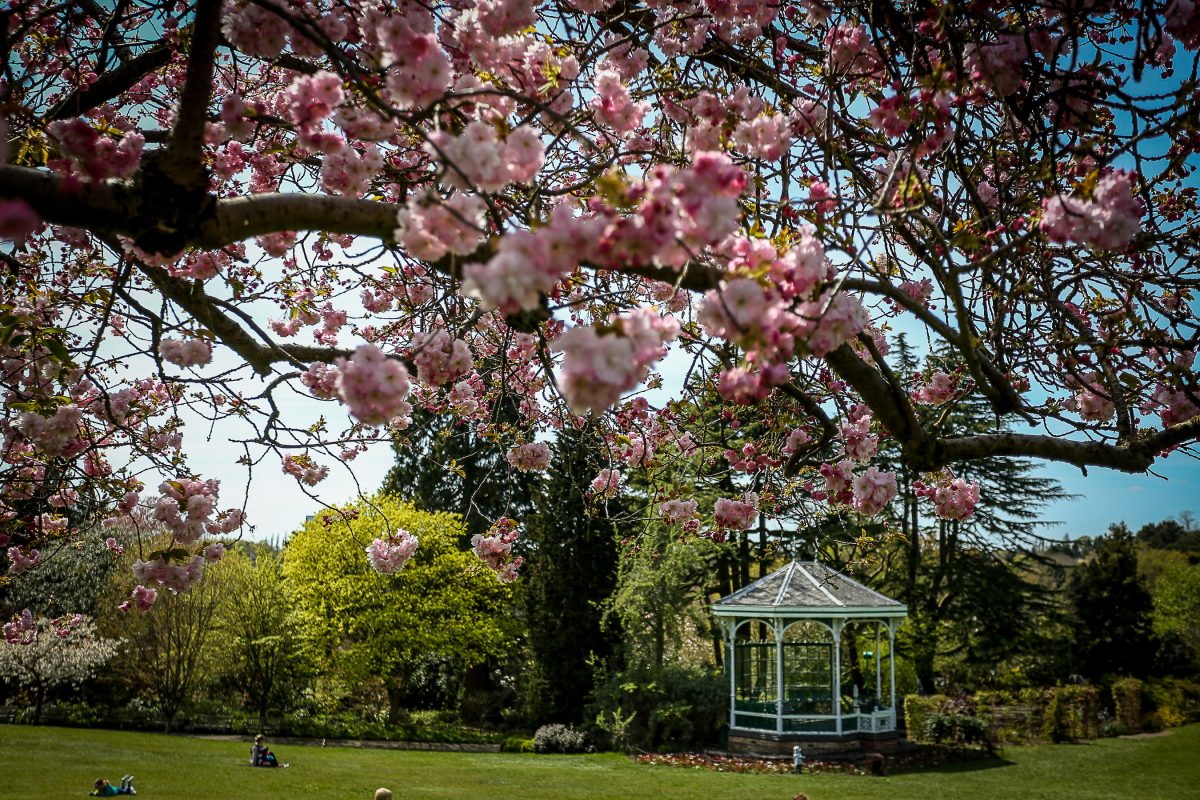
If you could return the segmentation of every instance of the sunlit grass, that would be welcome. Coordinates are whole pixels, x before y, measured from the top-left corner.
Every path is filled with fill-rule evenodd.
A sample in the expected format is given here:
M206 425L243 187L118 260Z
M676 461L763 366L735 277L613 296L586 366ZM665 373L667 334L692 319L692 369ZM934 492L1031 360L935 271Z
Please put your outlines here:
M140 797L179 800L295 800L304 799L369 800L375 788L387 785L399 798L453 798L457 800L493 800L501 798L616 800L623 798L662 800L790 800L801 791L811 800L1103 800L1131 800L1200 797L1200 725L1193 725L1156 738L1106 740L1074 745L1008 748L1002 759L883 778L841 775L808 776L735 774L635 764L621 755L552 756L401 751L282 745L275 748L292 766L284 771L248 768L249 743L202 740L183 736L44 727L0 726L0 763L5 764L0 800L34 800L84 796L96 776L115 780L132 771Z

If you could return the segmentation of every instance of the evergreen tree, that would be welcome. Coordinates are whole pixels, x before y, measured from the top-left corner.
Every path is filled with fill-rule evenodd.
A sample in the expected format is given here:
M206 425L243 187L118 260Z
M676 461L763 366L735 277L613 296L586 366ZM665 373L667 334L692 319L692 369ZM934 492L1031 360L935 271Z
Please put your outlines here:
M413 423L408 430L399 433L393 443L396 461L383 482L382 493L408 499L423 511L444 511L457 514L464 520L465 528L462 544L466 546L471 536L485 532L497 518L505 515L519 519L528 513L531 482L527 476L512 469L504 459L503 452L477 434L476 430L451 418L419 409L413 411ZM515 414L511 399L497 403L497 413L510 416Z
M616 508L593 502L584 492L603 464L598 439L591 429L564 428L552 446L553 458L547 479L536 488L534 505L537 510L527 521L525 532L524 603L533 667L530 714L540 721L580 722L593 687L592 661L610 662L620 656L620 630L602 627L603 605L616 587L618 558Z
M1098 541L1093 558L1076 566L1068 581L1067 588L1075 620L1075 637L1079 672L1092 680L1116 674L1139 676L1147 674L1153 663L1154 643L1151 631L1153 600L1138 576L1135 539L1123 522L1111 526L1107 535Z

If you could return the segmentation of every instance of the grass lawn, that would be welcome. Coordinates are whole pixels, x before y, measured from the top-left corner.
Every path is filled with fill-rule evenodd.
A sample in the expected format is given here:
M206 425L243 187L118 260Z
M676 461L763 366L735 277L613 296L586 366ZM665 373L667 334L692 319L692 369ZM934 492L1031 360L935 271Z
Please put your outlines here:
M883 778L842 775L811 776L734 774L635 764L621 755L543 756L524 754L476 754L283 746L277 748L291 769L270 770L245 767L250 744L128 732L0 725L0 800L35 800L84 796L98 775L117 781L125 771L135 774L139 797L178 800L307 800L370 800L375 787L389 786L400 800L415 798L454 798L458 800L494 800L498 797L537 800L648 798L654 800L790 800L800 791L813 800L1176 800L1200 797L1200 724L1173 730L1170 735L1135 740L1115 739L1072 745L1007 748L1002 759Z

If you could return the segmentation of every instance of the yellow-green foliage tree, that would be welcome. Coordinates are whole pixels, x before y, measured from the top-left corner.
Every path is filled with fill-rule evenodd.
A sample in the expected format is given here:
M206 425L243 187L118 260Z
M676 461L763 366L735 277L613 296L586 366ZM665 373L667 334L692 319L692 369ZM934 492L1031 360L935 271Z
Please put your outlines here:
M396 497L381 495L317 516L289 538L284 557L284 572L291 584L302 625L328 658L322 669L334 671L348 683L366 683L378 675L388 694L390 719L399 718L410 678L434 659L465 670L488 657L501 655L509 648L516 628L509 615L511 588L502 583L471 554L458 548L464 525L458 515L421 511ZM364 549L376 538L395 532L388 522L419 538L419 547L402 569L389 576L371 570Z

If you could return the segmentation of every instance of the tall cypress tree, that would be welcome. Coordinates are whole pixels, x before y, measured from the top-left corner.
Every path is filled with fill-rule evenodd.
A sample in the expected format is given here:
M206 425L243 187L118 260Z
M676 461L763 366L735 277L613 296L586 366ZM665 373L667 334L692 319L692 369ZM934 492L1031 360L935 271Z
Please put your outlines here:
M602 627L602 605L616 587L618 559L616 509L591 502L585 490L603 465L598 438L593 430L565 428L552 445L553 458L548 477L534 490L534 513L526 521L524 540L524 599L530 649L534 660L532 682L536 698L529 712L540 721L573 723L583 721L583 712L593 688L592 658L610 663L620 655L620 632Z

